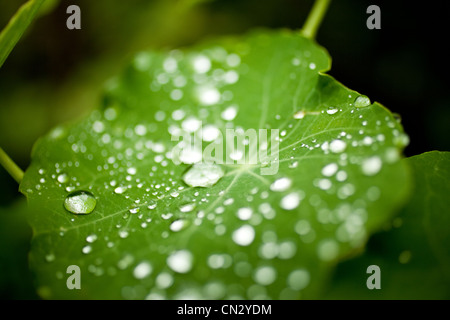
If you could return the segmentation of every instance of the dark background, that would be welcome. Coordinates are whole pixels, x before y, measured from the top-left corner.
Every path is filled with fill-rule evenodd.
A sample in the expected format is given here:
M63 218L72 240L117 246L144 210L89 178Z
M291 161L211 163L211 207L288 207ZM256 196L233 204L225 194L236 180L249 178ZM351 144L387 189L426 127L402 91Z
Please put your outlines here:
M314 1L302 0L165 0L155 1L133 0L102 0L52 1L53 5L32 24L0 70L0 146L24 169L28 166L33 142L57 124L81 118L99 104L102 85L111 76L119 72L136 51L151 48L169 48L189 45L206 38L224 34L241 34L255 27L300 29ZM449 1L395 1L333 0L316 38L317 42L327 48L333 60L330 74L348 87L368 96L401 116L403 125L411 141L404 154L410 156L433 150L450 151L450 90L447 75L449 68L448 38L450 7ZM23 198L18 192L16 182L0 167L0 222L3 227L0 237L0 274L15 268L17 275L0 281L0 298L34 298L26 273L26 255L30 232L18 212L25 211L24 206L14 203ZM66 9L72 3L81 7L82 30L67 30L66 25ZM9 19L24 1L9 0L0 2L0 28L4 27ZM381 8L381 30L367 30L367 7L374 4ZM20 277L25 278L23 287L15 285ZM17 253L13 258L7 254L13 251ZM15 243L10 234L19 239Z

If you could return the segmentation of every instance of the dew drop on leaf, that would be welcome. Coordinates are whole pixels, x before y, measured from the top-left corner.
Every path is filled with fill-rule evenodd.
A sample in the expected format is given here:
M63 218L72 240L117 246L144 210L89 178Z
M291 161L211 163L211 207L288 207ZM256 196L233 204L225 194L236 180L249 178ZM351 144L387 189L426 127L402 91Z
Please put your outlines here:
M93 194L89 192L85 191L76 191L69 194L64 201L64 205L65 209L74 214L87 214L91 213L94 209L97 202Z
M370 99L367 96L363 95L362 95L357 97L354 103L354 106L360 108L369 106L371 103Z
M213 164L201 163L197 163L192 166L183 176L183 181L188 185L192 187L210 187L217 183L219 179L223 177L224 173L223 169L219 165Z

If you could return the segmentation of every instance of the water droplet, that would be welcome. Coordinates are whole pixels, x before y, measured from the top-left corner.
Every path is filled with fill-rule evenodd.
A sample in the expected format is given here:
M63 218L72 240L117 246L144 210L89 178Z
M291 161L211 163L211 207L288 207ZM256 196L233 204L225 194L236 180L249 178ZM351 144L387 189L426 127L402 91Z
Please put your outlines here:
M335 163L331 163L322 168L322 175L329 177L333 175L337 172L338 168L338 165Z
M184 229L188 226L188 221L183 219L179 220L176 220L172 222L170 226L170 230L174 232L178 232Z
M192 187L210 187L217 183L222 176L223 178L224 172L220 166L215 164L197 163L192 166L183 176L183 181L188 185Z
M286 210L292 210L298 207L303 197L302 197L300 193L296 192L293 192L288 194L282 198L280 204L281 208L285 209Z
M347 144L343 140L337 139L335 140L333 140L329 145L330 150L334 153L339 153L343 152L346 148Z
M361 169L364 174L368 176L373 176L377 174L381 169L382 165L382 160L377 156L373 156L371 157L366 159L362 161Z
M69 181L69 177L66 173L62 173L58 175L57 179L59 183L67 183Z
M193 66L194 70L198 73L205 73L209 71L211 67L211 62L209 58L203 55L198 55L200 56L195 57L193 61Z
M332 115L338 112L340 110L336 107L329 107L326 112L328 113L326 114Z
M297 112L293 115L294 120L295 119L303 119L306 114L305 111L301 110Z
M135 207L137 208L132 208L128 211L132 214L135 214L139 212L140 211L139 207Z
M253 211L252 209L247 207L243 207L238 209L237 214L238 218L242 220L248 220L252 217Z
M225 109L221 114L222 119L227 121L231 121L236 117L237 113L237 107L233 105Z
M170 273L166 272L161 272L156 278L156 284L158 288L163 289L169 288L173 283L173 277Z
M169 267L169 268L178 273L185 273L189 272L192 268L193 264L193 256L191 252L186 250L180 250L174 252L168 257L166 262Z
M86 240L88 243L92 243L96 241L97 240L97 236L96 234L92 234L88 236L87 235Z
M65 209L74 214L87 214L91 213L94 209L96 205L96 200L93 194L89 192L85 191L76 191L69 194L64 201L64 205Z
M246 246L250 245L253 241L255 237L255 232L254 228L250 225L244 225L239 228L233 232L232 237L233 241L237 244L241 246Z
M277 275L276 271L273 267L269 266L264 266L256 269L254 274L253 277L255 281L256 282L261 285L265 285L264 286L272 284L276 279Z
M86 254L90 254L88 253L92 252L92 247L89 245L85 246L82 248L82 253Z
M211 125L207 125L202 128L202 139L205 141L210 142L215 140L219 137L220 133L220 130L215 126Z
M290 187L292 183L291 179L287 178L288 177L284 177L278 179L271 184L270 189L273 191L280 192L285 191Z
M143 279L150 275L152 273L153 269L150 263L146 261L143 261L136 266L133 271L133 274L136 279Z
M318 245L317 249L317 253L319 258L324 261L330 261L334 259L338 256L339 251L339 247L336 241L332 239L326 239L322 241Z
M215 88L208 88L200 91L199 98L201 104L207 106L211 105L216 104L220 101L221 97L221 95L219 91Z
M202 151L199 149L192 146L190 146L182 149L179 155L179 159L182 163L187 164L191 164L200 162L202 159Z
M119 194L123 194L127 189L127 187L123 186L119 186L121 187L118 187L114 189L114 193Z
M287 279L287 283L292 289L297 290L301 290L308 286L310 282L310 275L308 271L304 269L298 269L293 271L289 274L289 275Z
M366 107L370 105L371 103L370 99L366 96L364 95L360 95L362 96L359 96L355 99L354 106L358 108Z
M316 68L316 64L312 62L309 64L309 68L312 70L315 70Z
M184 213L191 212L194 210L195 206L195 204L193 203L190 203L183 205L180 207L180 211Z

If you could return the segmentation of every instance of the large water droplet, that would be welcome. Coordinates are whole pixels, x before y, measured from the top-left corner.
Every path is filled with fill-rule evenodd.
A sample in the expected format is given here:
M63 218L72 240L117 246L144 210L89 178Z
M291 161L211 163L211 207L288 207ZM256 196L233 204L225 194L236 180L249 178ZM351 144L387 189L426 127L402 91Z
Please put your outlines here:
M223 177L224 173L223 169L219 165L213 164L201 163L197 163L192 166L183 176L183 181L188 185L192 187L210 187L219 181L219 179Z
M362 95L357 97L354 103L354 106L360 108L369 106L371 103L370 99L367 96L363 95Z
M64 205L65 209L74 214L87 214L91 213L94 209L96 205L96 200L93 194L89 192L85 191L76 191L69 194L64 201Z

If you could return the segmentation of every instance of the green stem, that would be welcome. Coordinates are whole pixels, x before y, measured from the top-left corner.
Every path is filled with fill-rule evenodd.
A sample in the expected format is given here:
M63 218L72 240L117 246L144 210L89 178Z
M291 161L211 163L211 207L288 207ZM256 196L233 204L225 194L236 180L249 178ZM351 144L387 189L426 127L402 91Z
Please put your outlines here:
M302 29L301 34L305 37L311 39L315 39L316 34L326 12L331 0L316 0L312 8Z
M19 185L23 178L24 174L24 173L16 164L4 151L0 146L0 163L6 170L16 181Z

